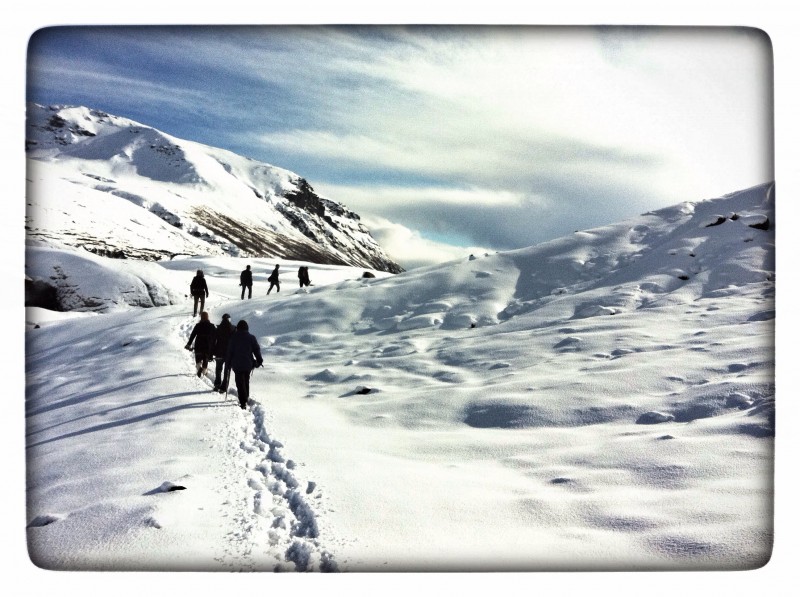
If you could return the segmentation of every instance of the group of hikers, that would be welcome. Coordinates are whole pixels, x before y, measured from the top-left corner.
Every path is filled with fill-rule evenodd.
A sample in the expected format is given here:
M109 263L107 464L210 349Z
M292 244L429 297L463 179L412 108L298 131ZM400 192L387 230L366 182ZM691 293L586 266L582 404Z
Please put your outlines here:
M240 408L245 409L249 396L249 381L253 369L264 365L258 340L250 332L246 320L240 320L234 328L230 321L230 314L224 314L220 323L215 326L209 319L209 314L202 310L200 321L194 327L185 348L194 351L198 378L204 375L212 358L216 361L214 384L214 390L221 393L227 393L231 372L233 370Z
M199 307L200 320L194 327L185 348L191 351L193 342L198 378L204 375L212 358L216 360L214 390L226 394L229 384L231 371L233 371L240 407L245 410L249 394L249 381L253 369L262 366L263 360L258 342L248 330L248 323L244 320L239 321L234 329L230 321L230 314L224 314L219 324L215 326L209 319L208 313L204 310L205 300L210 294L202 269L198 269L190 284L190 290L194 304L193 316L197 316ZM241 297L243 301L246 290L248 299L252 298L253 277L251 267L249 264L240 274ZM267 295L276 287L276 292L280 292L279 265L277 263L267 280L270 284ZM301 289L311 285L307 266L299 266L298 277Z
M208 287L202 270L198 269L190 284L190 292L194 302L193 316L197 316L198 310L201 312L204 310L205 300L209 295ZM240 274L241 299L243 300L246 292L248 300L252 298L253 277L251 266L247 265L245 269ZM279 273L280 265L277 263L267 279L270 284L267 293L268 296L274 287L280 293L280 282ZM298 269L299 288L310 287L311 283L309 275L308 266L300 266Z
M240 273L240 281L239 285L242 289L241 294L241 299L244 299L246 291L249 299L252 298L253 275L250 265L247 265L245 270ZM279 273L280 265L276 263L275 267L267 279L270 284L267 293L268 295L275 288L276 292L280 292L280 282ZM301 288L311 285L307 266L300 266L298 269L298 277Z

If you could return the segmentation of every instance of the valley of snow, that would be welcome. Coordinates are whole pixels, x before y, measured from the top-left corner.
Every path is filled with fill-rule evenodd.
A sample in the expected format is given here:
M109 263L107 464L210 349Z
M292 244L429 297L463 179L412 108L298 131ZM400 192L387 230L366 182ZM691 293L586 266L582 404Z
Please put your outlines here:
M299 291L295 274L301 262L281 261L281 292L266 295L266 278L277 260L211 256L146 263L100 257L72 248L29 246L26 275L57 282L57 290L78 298L79 310L60 313L29 307L26 317L26 436L29 552L36 565L59 570L294 570L332 571L736 570L757 568L769 560L773 542L774 388L774 186L765 185L712 200L689 202L522 250L488 255L371 279L361 277L364 268L309 264L313 287ZM224 312L248 322L262 349L264 367L253 372L250 405L242 412L234 399L211 391L213 370L198 380L192 355L183 349L194 324L187 288L195 269L203 269L211 291L205 307L216 325ZM254 269L253 299L240 300L237 276L247 263Z

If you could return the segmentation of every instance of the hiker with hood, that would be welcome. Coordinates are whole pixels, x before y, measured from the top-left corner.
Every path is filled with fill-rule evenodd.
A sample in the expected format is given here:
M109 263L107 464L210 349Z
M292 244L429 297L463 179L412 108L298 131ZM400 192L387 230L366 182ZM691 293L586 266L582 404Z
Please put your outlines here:
M245 270L240 273L240 285L242 288L241 299L244 299L245 291L247 288L248 292L248 299L252 299L252 286L253 282L252 275L251 266L247 265Z
M226 313L222 317L221 322L217 325L215 333L215 341L213 355L215 358L215 369L214 390L220 393L225 393L229 387L230 369L224 366L225 364L230 337L234 332L234 328L230 321L230 315Z
M270 281L270 286L268 290L267 295L269 294L273 287L277 287L277 292L280 292L279 273L279 264L276 264L274 269L268 278L269 283Z
M298 270L298 276L301 290L304 286L309 286L311 285L307 266L300 266Z
M194 340L194 348L197 371L197 376L200 377L206 372L209 361L214 351L215 335L216 327L210 322L208 313L204 311L200 314L201 320L194 327L185 348L192 351L192 343Z
M202 270L198 269L196 274L190 284L190 291L194 301L194 309L193 316L196 316L198 311L198 301L201 313L204 308L205 299L209 296L208 287Z
M250 377L253 369L262 366L263 360L258 342L254 335L250 334L246 320L241 320L237 323L236 330L230 338L226 358L226 368L233 370L240 408L245 410L249 396L249 387Z

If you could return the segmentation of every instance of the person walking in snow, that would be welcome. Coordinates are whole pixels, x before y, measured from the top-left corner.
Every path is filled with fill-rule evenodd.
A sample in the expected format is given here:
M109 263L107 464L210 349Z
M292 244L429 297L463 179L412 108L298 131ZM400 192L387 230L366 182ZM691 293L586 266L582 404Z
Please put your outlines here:
M197 376L200 377L206 372L209 361L214 351L215 333L216 329L213 323L210 322L208 313L204 311L200 314L201 320L194 327L185 348L188 350L192 350L192 343L194 340L194 348L197 371Z
M279 273L279 264L276 264L274 269L268 278L269 283L270 281L270 286L268 290L267 295L269 294L273 287L277 288L276 292L280 292Z
M213 355L215 359L215 367L214 390L221 393L225 393L228 389L230 374L230 369L225 367L225 363L230 337L234 332L234 328L230 321L230 315L226 313L222 316L222 320L216 327Z
M236 330L230 338L226 358L226 368L233 370L240 408L245 410L249 397L249 387L250 377L253 369L262 366L263 360L258 342L254 335L250 334L246 320L241 320L237 323Z
M248 299L252 299L252 287L253 283L251 267L250 265L247 265L245 270L240 273L240 285L242 288L241 299L244 299L245 291L247 288L248 292Z
M305 286L309 286L311 285L309 277L308 268L307 266L300 266L298 270L298 277L301 290Z
M198 308L198 302L199 304L199 310L203 312L205 300L209 295L208 287L202 270L198 269L195 276L190 283L190 291L194 301L194 307L193 316L197 316Z

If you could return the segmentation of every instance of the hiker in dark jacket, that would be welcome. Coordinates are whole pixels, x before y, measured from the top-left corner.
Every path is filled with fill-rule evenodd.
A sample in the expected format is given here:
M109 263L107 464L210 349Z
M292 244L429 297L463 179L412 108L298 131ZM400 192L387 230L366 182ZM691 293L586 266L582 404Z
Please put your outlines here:
M298 275L300 288L306 287L311 285L307 266L300 266L298 270Z
M270 285L267 294L269 294L273 287L277 287L277 292L280 292L279 273L279 264L276 264L274 269L268 278Z
M241 299L244 299L245 291L247 288L248 292L248 299L252 298L252 286L253 282L252 275L251 266L247 265L245 270L240 273L240 285L242 288Z
M216 327L210 322L208 313L204 311L200 313L201 319L194 327L185 348L188 350L192 349L192 342L194 341L195 358L197 369L197 376L200 377L206 372L209 361L214 351L215 335Z
M190 284L190 291L194 301L194 309L193 316L196 316L198 311L198 301L201 313L204 308L205 299L209 296L208 287L202 270L198 269L196 274Z
M258 342L254 335L250 334L248 330L248 325L246 321L242 320L237 323L236 330L230 338L226 358L226 368L233 370L235 383L237 390L240 408L245 410L249 394L249 384L251 372L254 368L262 366L263 360Z
M229 383L230 369L224 366L230 338L235 329L230 322L230 315L226 313L222 316L222 320L216 327L214 351L213 353L216 363L215 369L214 390L224 394L227 391Z

